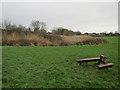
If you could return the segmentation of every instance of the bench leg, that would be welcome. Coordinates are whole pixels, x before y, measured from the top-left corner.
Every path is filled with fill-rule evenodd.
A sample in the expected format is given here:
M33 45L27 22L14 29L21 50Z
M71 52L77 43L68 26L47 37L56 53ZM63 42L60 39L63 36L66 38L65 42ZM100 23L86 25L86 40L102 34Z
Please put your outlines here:
M81 65L83 63L81 62L78 64Z
M100 58L100 61L99 59L98 63L99 65L102 61L102 58Z
M98 61L98 63L99 65L101 61Z

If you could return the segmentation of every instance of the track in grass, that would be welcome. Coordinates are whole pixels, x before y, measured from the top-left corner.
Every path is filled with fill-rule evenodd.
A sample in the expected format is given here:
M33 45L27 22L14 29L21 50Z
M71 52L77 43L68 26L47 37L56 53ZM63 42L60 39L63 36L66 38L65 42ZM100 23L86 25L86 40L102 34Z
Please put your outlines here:
M118 37L105 37L103 38L107 40L110 42L109 44L97 45L72 46L64 47L23 47L7 46L3 46L2 58L3 74L2 80L3 86L3 88L26 88L24 87L31 88L117 88L118 86ZM79 64L75 61L78 59L85 58L100 57L98 56L102 54L108 57L107 61L116 64L111 68L104 69L102 70L98 70L96 66L97 66L97 62L83 63L83 65L79 66Z

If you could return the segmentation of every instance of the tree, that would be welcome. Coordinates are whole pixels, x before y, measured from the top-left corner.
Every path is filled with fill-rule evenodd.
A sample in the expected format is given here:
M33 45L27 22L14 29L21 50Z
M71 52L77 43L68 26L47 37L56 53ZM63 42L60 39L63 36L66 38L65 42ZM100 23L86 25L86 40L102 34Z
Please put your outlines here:
M87 31L85 34L84 32L84 35L88 35Z
M44 30L46 31L46 26L47 26L45 22L39 22L40 24L40 29L41 31Z
M47 26L45 22L41 22L37 20L33 20L35 21L32 21L31 25L33 28L35 33L36 31L37 33L40 32L41 34L46 33L47 30L46 27Z
M109 36L113 36L113 32L109 32Z
M52 31L53 34L59 35L63 35L67 33L68 31L68 29L60 27L56 28L55 27Z
M81 32L79 31L74 32L77 34L75 35L81 35Z
M119 34L119 32L117 31L115 31L115 36L118 36Z
M47 29L46 26L47 26L45 22L40 22L40 31L39 31L41 36L45 37L47 33Z
M2 28L4 29L8 29L9 27L10 25L11 27L11 22L7 20L4 20L2 23Z
M16 32L23 32L27 31L27 28L25 26L19 25L17 28Z
M31 22L31 26L33 27L34 31L34 32L38 32L40 27L40 22L37 20L35 20Z
M76 32L72 31L73 30L68 30L68 29L61 27L57 27L59 28L55 28L52 30L52 34L61 35L68 35L66 36L76 35ZM79 34L81 34L80 31Z
M107 34L105 31L103 32L102 33L101 31L100 36L106 36Z
M2 23L0 23L0 30L2 30Z
M3 28L6 33L7 35L7 33L10 29L11 25L11 22L7 20L4 20L2 23L2 30Z

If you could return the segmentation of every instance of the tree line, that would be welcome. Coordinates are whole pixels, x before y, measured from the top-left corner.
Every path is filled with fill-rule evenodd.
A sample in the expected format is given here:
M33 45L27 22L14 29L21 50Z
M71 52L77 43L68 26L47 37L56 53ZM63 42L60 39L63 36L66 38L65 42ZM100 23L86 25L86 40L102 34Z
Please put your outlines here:
M68 36L75 35L89 35L93 37L106 36L119 36L120 34L120 33L116 32L118 31L113 32L105 33L107 32L95 33L96 32L91 33L85 32L87 33L82 33L79 31L75 31L71 30L61 27L59 27L53 28L51 32L47 31L47 26L45 22L42 22L38 20L35 20L31 21L30 26L28 27L26 27L22 25L18 25L18 26L14 24L7 20L6 20L2 22L1 29L3 33L5 33L10 34L14 32L19 33L26 33L24 34L32 33L37 34L44 37L49 34L58 35L64 35Z

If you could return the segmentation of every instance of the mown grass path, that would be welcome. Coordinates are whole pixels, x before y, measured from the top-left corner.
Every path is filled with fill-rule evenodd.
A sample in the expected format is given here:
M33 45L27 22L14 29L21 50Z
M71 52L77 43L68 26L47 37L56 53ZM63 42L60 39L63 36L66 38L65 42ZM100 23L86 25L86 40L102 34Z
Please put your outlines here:
M3 53L2 60L3 74L2 78L3 82L3 88L26 88L24 87L31 88L117 88L119 83L118 82L118 37L102 37L105 39L109 41L110 42L109 44L97 45L72 46L64 47L31 47L24 47L6 46L2 47L3 51L1 52ZM97 57L102 54L108 57L107 61L111 63L114 63L114 67L101 70L97 70L97 62L83 63L81 67L76 61L76 59Z

